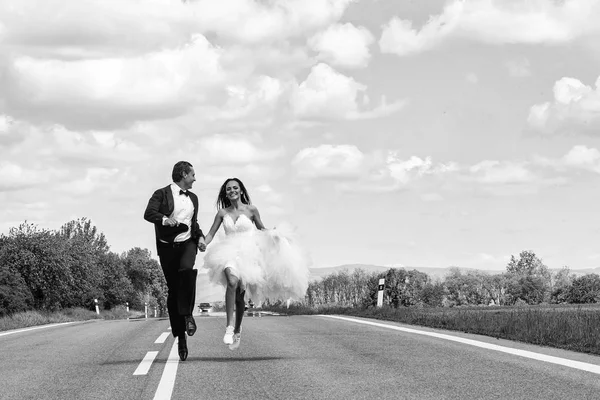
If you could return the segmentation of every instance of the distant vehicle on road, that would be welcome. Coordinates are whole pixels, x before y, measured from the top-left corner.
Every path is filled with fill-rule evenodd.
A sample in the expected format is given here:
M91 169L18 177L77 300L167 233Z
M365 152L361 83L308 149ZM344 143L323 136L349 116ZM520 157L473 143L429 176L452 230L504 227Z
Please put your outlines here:
M213 308L210 303L200 303L198 307L199 308L201 312L212 312L213 310Z

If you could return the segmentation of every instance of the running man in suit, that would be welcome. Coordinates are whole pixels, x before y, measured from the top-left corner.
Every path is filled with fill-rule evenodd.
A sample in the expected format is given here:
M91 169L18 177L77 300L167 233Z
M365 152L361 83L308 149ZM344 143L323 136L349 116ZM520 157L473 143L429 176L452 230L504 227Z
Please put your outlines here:
M188 354L186 334L191 337L196 332L196 325L192 315L195 299L197 270L193 269L198 248L205 249L205 239L197 221L198 207L198 197L190 191L196 179L194 168L189 162L179 161L173 166L172 177L173 183L155 191L149 201L144 214L144 219L154 224L155 229L157 252L168 287L167 306L173 335L178 338L178 350L181 361L185 361Z

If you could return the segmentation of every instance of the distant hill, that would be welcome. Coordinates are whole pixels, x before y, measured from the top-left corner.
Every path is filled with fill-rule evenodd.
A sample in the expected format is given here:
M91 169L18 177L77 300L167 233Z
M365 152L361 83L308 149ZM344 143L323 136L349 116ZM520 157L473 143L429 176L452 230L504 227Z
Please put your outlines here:
M310 268L310 280L317 280L324 277L341 271L346 270L351 273L356 269L361 269L368 273L377 272L382 272L386 271L390 269L390 267L374 265L364 264L347 264L343 265L331 267L319 268Z

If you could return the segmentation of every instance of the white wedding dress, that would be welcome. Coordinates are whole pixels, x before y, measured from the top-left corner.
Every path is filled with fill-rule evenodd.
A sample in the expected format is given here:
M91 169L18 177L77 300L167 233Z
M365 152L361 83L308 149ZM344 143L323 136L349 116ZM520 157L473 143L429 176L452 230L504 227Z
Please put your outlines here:
M271 230L258 230L253 223L246 215L242 214L234 221L230 214L225 214L222 224L226 235L208 245L204 260L204 268L208 269L208 275L211 282L222 285L226 288L227 282L224 272L224 268L230 268L232 274L238 277L247 292L247 297L258 303L267 299L271 301L290 299L304 300L308 286L309 272L309 259L306 252L298 243L291 229L286 225L280 225Z

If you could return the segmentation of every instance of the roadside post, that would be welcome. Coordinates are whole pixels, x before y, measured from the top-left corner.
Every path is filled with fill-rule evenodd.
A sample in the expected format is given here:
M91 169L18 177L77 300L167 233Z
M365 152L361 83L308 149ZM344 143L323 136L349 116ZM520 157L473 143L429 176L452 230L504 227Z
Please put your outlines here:
M98 300L96 299L94 299L95 305L95 309L97 314L99 315L100 313L98 304Z
M382 307L383 303L383 293L385 285L385 280L386 279L382 278L380 279L379 280L378 290L377 301L377 307Z
M157 307L154 307L154 316L156 319L157 315Z
M148 304L147 302L143 303L145 304L145 317L147 320L148 316Z
M127 320L129 320L129 304L130 303L126 302L126 308L127 316Z

